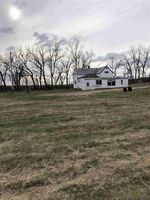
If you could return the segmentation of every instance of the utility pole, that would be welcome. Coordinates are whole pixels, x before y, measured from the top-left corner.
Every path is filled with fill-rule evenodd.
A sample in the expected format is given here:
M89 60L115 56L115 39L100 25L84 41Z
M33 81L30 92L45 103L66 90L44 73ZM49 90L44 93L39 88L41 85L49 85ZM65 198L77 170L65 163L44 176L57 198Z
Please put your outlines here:
M10 62L11 76L12 76L11 79L12 86L12 90L14 90L13 76L12 64L13 60L12 56L12 52L10 50Z

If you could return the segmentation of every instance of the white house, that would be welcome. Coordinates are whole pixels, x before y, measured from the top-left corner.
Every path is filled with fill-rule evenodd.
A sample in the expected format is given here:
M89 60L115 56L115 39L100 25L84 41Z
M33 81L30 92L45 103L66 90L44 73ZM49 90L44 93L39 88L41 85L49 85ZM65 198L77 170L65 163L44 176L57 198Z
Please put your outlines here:
M128 78L120 77L115 76L111 69L107 66L100 68L79 68L74 70L73 75L73 82L74 88L78 88L84 90L94 90L104 88L121 88L128 87Z

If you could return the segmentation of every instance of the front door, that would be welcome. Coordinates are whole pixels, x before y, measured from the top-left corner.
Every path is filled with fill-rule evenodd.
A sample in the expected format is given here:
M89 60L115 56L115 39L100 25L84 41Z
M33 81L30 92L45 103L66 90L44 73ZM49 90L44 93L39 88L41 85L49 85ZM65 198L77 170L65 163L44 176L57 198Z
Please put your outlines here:
M88 82L86 82L86 89L89 90L90 88L90 83Z

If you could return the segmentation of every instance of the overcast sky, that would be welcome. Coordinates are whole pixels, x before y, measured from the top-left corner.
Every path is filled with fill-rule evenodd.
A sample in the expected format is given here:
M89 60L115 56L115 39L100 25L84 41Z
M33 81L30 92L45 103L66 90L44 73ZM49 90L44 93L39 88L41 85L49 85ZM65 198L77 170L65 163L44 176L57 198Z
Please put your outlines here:
M140 44L149 45L150 43L150 0L0 0L0 53L4 52L5 50L17 45L28 45L33 43L37 40L43 40L47 41L50 36L54 34L59 36L61 38L69 38L73 36L79 36L86 47L95 51L97 55L103 55L110 52L120 52L124 51L131 46Z

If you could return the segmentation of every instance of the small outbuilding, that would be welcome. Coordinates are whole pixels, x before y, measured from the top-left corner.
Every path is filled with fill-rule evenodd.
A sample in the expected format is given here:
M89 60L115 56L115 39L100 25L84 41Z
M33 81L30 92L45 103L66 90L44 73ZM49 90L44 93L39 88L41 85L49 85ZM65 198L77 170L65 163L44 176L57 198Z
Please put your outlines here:
M74 70L73 75L73 84L74 88L84 90L92 90L108 88L123 88L128 87L128 78L115 76L111 69L107 66L99 68L79 68Z

